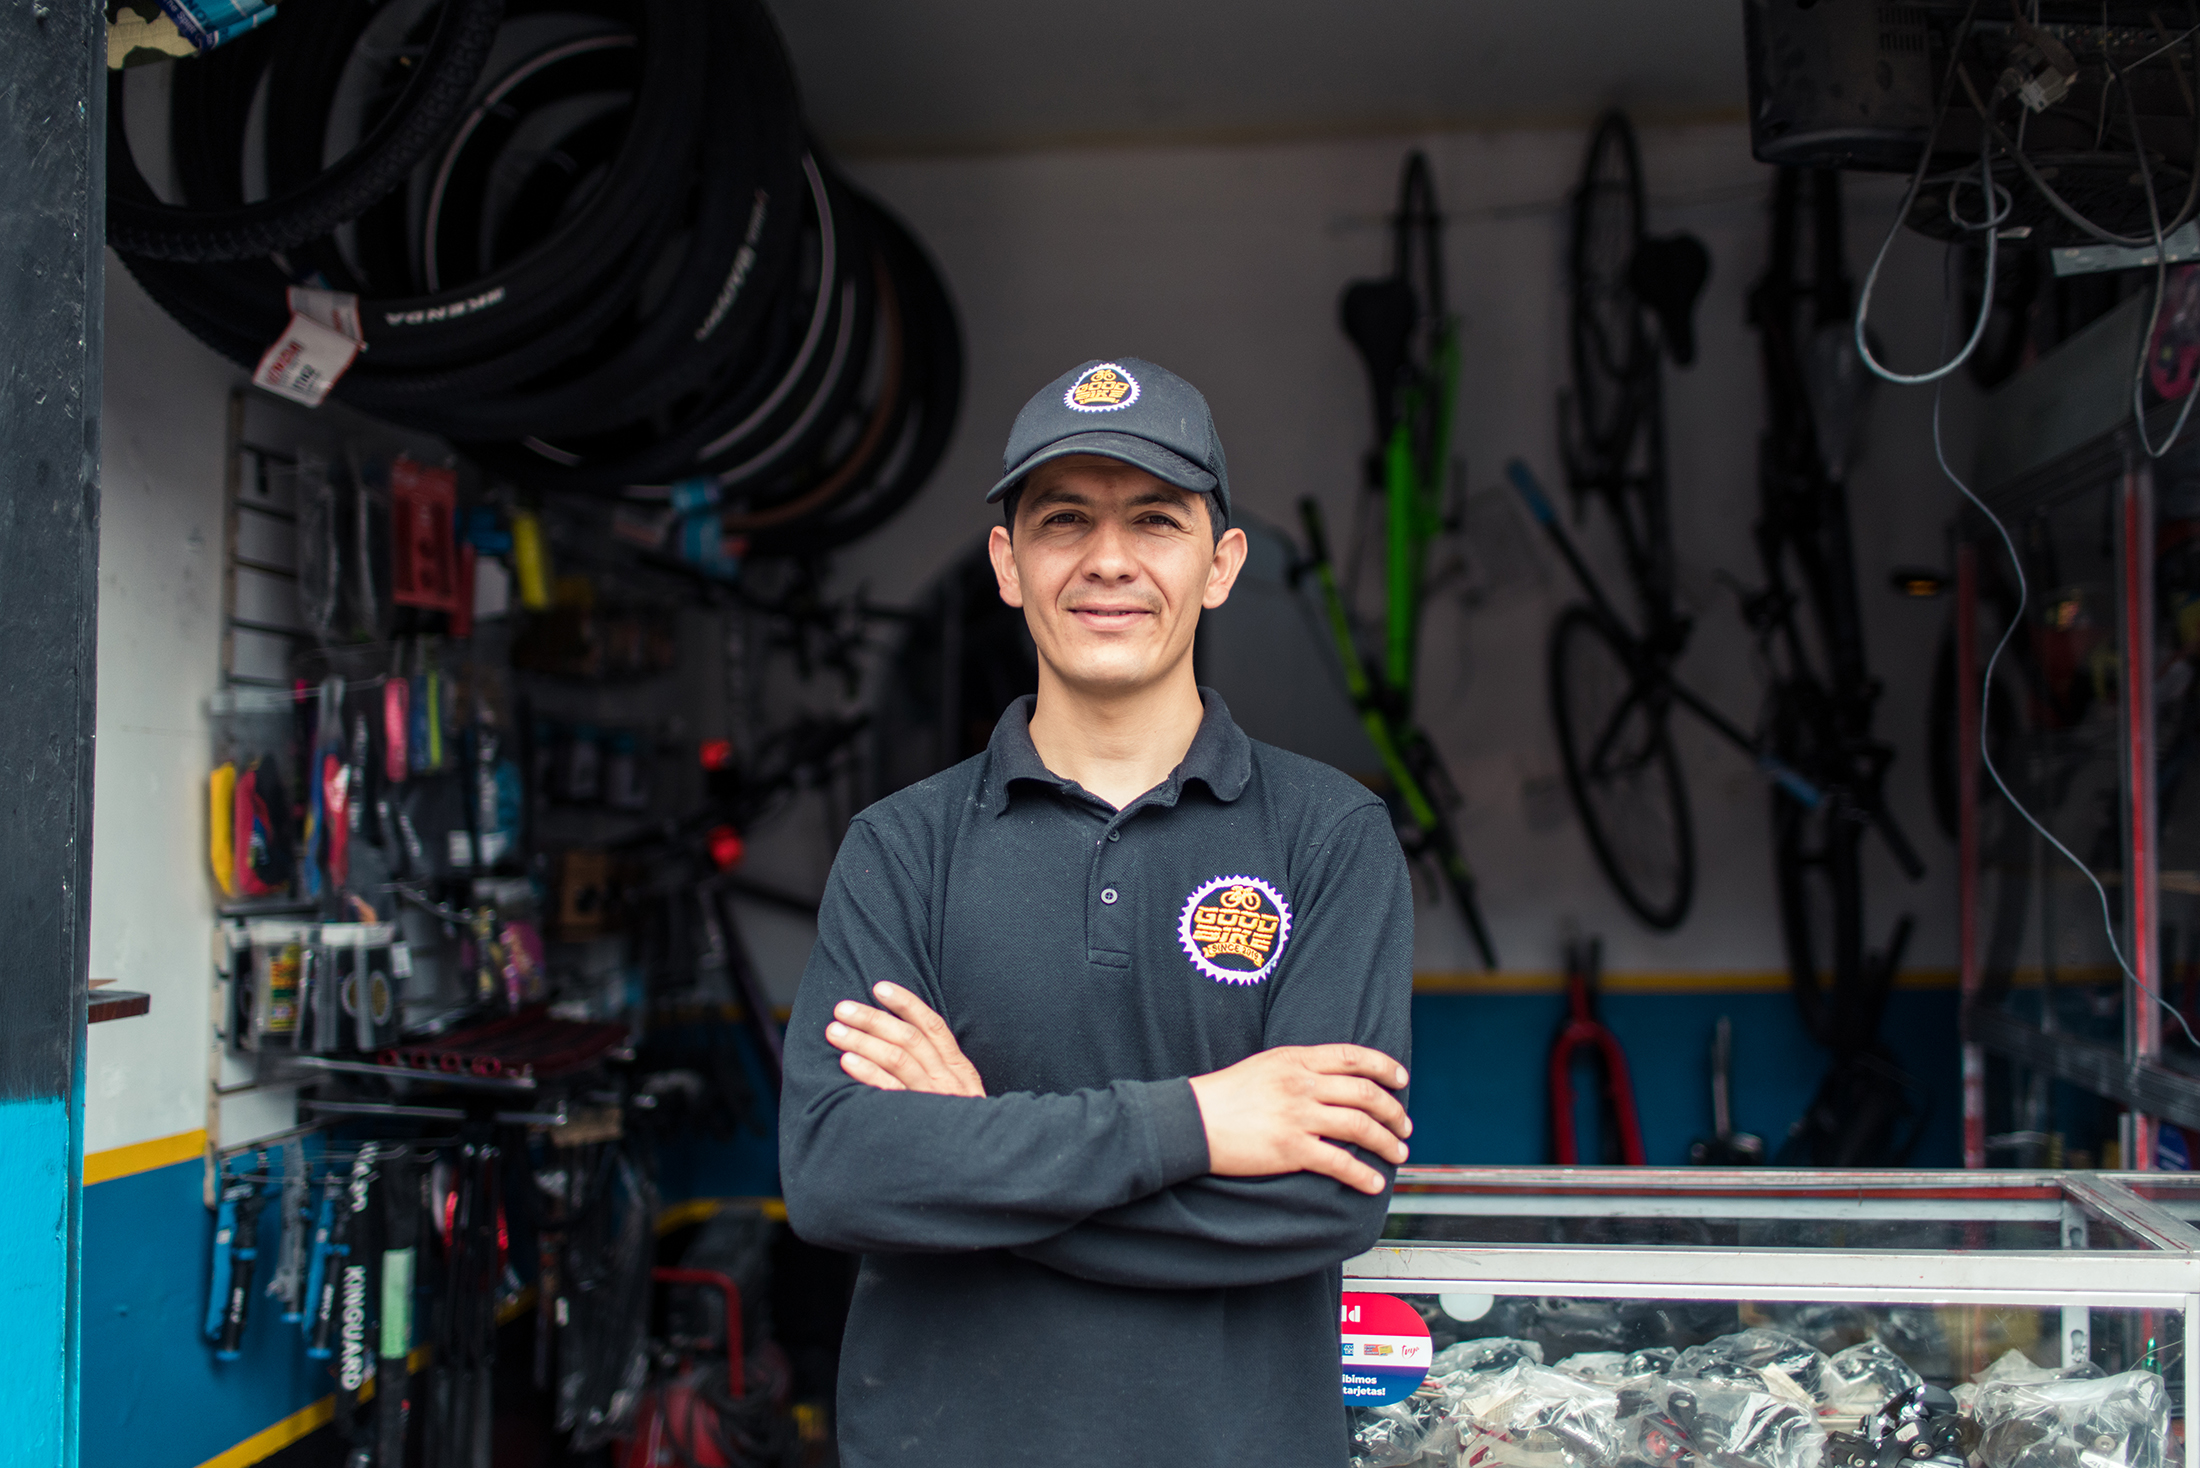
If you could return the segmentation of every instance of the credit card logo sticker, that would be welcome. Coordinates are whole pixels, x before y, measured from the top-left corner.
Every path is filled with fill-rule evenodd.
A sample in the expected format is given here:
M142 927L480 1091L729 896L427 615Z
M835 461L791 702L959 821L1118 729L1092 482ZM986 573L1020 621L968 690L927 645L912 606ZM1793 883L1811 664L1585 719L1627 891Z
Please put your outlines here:
M1379 1406L1405 1399L1424 1381L1434 1356L1427 1324L1410 1304L1394 1295L1344 1294L1340 1305L1340 1353L1344 1399L1352 1406Z

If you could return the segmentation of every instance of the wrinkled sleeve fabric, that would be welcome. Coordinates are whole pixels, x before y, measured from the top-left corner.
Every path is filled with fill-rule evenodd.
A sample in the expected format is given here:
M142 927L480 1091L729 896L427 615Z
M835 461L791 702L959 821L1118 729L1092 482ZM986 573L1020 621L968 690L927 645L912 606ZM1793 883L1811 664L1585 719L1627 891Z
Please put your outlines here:
M849 1079L824 1034L834 1006L846 998L870 1003L873 984L892 980L945 1012L933 959L932 882L922 853L903 852L861 816L851 826L833 868L820 909L818 938L800 985L786 1036L780 1122L783 1190L792 1228L811 1243L858 1252L944 1252L1013 1247L1048 1239L1089 1217L1206 1172L1208 1161L1203 1125L1188 1080L1128 1081L1067 1094L1015 1094L967 1098L878 1090Z
M1268 1283L1327 1269L1372 1245L1381 1234L1389 1193L1371 1197L1324 1175L1296 1173L1262 1178L1198 1176L1094 1213L1074 1226L1015 1249L1018 1254L1080 1278L1114 1284L1163 1288L1207 1288ZM1369 804L1344 815L1315 851L1299 888L1290 950L1276 977L1263 1027L1265 1047L1351 1042L1382 1051L1410 1067L1413 912L1411 885L1399 843L1382 806ZM1355 1146L1352 1154L1392 1178L1393 1167Z

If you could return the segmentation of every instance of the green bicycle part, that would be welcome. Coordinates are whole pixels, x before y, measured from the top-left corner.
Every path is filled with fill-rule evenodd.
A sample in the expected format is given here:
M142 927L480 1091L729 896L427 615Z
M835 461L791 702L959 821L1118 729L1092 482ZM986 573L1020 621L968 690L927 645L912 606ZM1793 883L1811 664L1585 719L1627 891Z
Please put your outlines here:
M1424 832L1436 830L1437 818L1435 808L1411 772L1399 749L1389 722L1376 700L1374 689L1355 644L1349 617L1324 547L1318 550L1314 569L1333 638L1336 644L1346 681L1348 694L1367 734L1417 828ZM1319 524L1312 506L1304 508L1311 527ZM1314 537L1318 548L1322 545L1318 532Z
M1456 323L1447 319L1438 332L1432 353L1433 398L1425 385L1410 386L1401 394L1399 419L1386 442L1383 456L1386 538L1386 606L1385 683L1407 708L1411 703L1428 547L1442 531L1442 495L1450 451L1452 418L1459 373ZM1425 457L1416 451L1413 426L1425 413L1429 422Z

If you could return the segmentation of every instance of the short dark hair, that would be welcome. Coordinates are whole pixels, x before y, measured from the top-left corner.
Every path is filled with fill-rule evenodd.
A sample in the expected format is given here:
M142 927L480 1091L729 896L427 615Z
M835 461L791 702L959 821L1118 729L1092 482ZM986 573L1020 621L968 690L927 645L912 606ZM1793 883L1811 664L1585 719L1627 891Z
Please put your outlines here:
M1196 493L1192 496L1204 503L1212 539L1218 543L1221 534L1228 528L1225 518L1220 511L1215 495L1211 492ZM1000 501L1004 525L1012 538L1017 511L1025 488L1025 482L1017 482Z

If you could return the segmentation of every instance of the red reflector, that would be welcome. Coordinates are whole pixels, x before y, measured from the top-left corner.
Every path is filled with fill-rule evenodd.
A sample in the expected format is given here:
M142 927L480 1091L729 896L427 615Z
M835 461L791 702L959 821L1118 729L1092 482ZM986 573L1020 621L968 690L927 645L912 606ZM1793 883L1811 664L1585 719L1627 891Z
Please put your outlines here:
M720 826L712 830L707 836L709 853L715 865L721 869L728 869L738 864L745 853L745 845L740 835L731 826Z
M729 768L733 762L733 745L730 739L703 741L699 748L699 760L701 768L707 771L714 771Z

